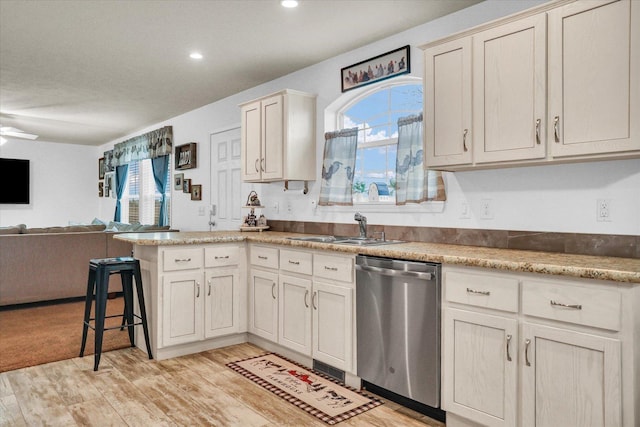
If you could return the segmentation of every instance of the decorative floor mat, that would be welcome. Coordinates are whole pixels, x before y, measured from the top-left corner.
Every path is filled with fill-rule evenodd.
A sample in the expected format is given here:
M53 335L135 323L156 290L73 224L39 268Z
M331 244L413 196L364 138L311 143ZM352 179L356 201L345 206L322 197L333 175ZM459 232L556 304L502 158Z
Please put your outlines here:
M278 396L295 405L328 424L333 425L383 404L380 400L342 384L327 376L307 368L273 353L267 354L238 361L227 363L227 366Z

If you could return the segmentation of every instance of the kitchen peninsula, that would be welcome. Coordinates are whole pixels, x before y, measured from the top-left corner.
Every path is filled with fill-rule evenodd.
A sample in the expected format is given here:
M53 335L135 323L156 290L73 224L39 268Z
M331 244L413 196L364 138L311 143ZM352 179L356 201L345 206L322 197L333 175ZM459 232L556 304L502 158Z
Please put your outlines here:
M152 338L152 348L158 360L247 341L310 366L317 360L345 372L347 384L358 386L355 345L355 285L354 260L356 254L442 263L442 406L447 412L447 425L457 425L456 420L475 420L483 425L524 425L545 394L557 389L570 396L594 400L595 416L606 420L605 425L635 426L640 416L640 259L578 255L417 242L362 247L288 239L305 235L282 232L243 233L238 231L123 234L114 238L133 243L135 256L140 259ZM288 306L282 278L295 279L300 286L301 307ZM327 307L325 301L332 301L330 327L336 336L323 337L317 308ZM304 322L293 322L304 330L298 343L286 336L292 314L299 312ZM473 390L471 382L491 381L496 394L481 396L463 390ZM586 410L561 403L552 412ZM568 400L552 393L554 401Z

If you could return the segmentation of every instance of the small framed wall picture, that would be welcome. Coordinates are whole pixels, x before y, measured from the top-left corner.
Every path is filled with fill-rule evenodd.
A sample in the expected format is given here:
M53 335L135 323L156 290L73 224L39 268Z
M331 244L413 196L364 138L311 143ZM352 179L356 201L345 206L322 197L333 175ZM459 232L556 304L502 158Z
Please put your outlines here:
M183 179L183 192L186 193L191 193L191 179Z
M105 158L103 157L98 160L98 166L99 176L99 180L104 179L105 171Z
M183 185L184 175L183 173L179 173L174 175L174 190L180 191L178 190L183 190Z
M202 185L198 184L196 185L192 185L191 188L191 200L202 200Z
M197 167L197 143L194 142L182 145L175 148L175 169L178 170L192 169Z
M101 181L99 181L98 186L98 195L99 197L103 197L104 193L104 183Z

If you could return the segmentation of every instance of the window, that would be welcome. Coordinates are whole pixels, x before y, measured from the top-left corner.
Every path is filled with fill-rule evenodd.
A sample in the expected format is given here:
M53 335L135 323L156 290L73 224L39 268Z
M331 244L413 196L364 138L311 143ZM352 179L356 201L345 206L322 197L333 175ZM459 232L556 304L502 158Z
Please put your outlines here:
M153 224L158 224L160 211L161 199L162 195L157 191L153 175L152 163L150 159L129 162L127 181L121 203L122 208L121 219L130 223ZM171 179L168 175L167 180L166 196L168 200L167 208L170 214L170 187ZM166 174L170 175L170 169L169 167Z
M406 83L381 87L358 98L338 112L338 125L340 129L358 127L358 148L356 158L356 169L354 174L353 195L354 203L370 202L368 195L371 184L376 183L378 188L380 203L395 203L397 141L398 133L397 123L398 118L422 112L423 108L422 83Z

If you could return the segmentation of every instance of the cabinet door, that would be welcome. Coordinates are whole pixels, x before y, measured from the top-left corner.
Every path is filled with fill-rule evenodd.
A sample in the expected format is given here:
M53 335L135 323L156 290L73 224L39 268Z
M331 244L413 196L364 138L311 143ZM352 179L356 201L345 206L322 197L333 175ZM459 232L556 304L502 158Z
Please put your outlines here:
M212 271L207 273L207 282L205 300L205 319L204 334L206 338L210 338L228 334L238 332L239 320L239 274L238 269L221 269Z
M201 340L203 336L203 321L202 317L204 293L203 284L203 275L200 271L191 273L176 273L164 275L163 280L162 309L162 346L168 346Z
M332 366L350 372L352 363L353 327L352 289L327 283L313 281L313 293L311 302L313 310L313 357Z
M266 339L277 342L278 334L278 274L271 272L256 269L252 269L249 276L250 278L249 288L250 292L250 318L249 331Z
M471 36L436 46L425 51L425 80L424 84L425 128L425 150L427 167L438 167L452 165L470 164L472 160L471 103Z
M261 178L261 160L262 156L261 149L262 141L261 132L261 105L259 101L241 107L241 148L242 170L242 179L245 181L259 181Z
M310 304L312 295L311 290L312 284L311 280L280 274L279 279L279 338L278 342L282 345L309 356L311 355L311 336L312 332L311 311Z
M546 113L546 14L539 14L482 32L473 37L473 56L474 60L473 97L474 161L478 163L542 158L546 156L544 124Z
M283 112L284 104L282 95L277 95L262 101L262 128L261 132L262 136L262 154L261 163L262 179L266 180L283 179L283 161L284 133Z
M576 2L549 12L549 111L548 126L553 156L585 155L599 153L610 153L640 149L640 90L639 83L640 67L640 4L626 0L609 2Z
M593 426L612 427L622 425L621 413L620 342L616 340L554 328L524 323L523 330L524 356L521 361L523 386L522 397L523 427L584 426Z
M448 308L444 310L443 385L442 405L444 409L487 426L516 426L517 391L517 320L508 318Z

